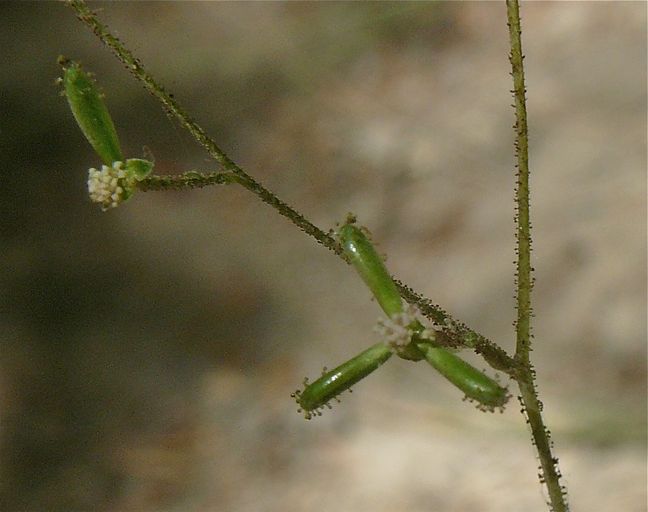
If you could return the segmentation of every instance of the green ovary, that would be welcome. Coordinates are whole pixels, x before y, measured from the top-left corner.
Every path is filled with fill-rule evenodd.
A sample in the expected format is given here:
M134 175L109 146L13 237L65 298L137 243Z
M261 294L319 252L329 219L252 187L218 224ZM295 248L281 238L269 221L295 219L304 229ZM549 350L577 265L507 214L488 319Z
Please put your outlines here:
M508 392L495 381L477 369L454 354L442 348L434 347L428 343L418 343L418 348L424 355L429 364L457 387L464 392L466 396L489 408L501 407L508 401Z
M306 385L305 389L301 392L296 393L297 402L306 413L307 418L312 417L309 413L323 407L331 400L374 371L392 356L392 350L383 343L378 343L348 361L328 372L311 384Z

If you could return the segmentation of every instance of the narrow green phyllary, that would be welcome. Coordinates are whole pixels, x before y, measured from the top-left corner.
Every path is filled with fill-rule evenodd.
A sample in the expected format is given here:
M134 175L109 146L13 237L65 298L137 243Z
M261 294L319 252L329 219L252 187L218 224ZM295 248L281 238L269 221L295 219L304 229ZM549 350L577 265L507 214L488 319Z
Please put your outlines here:
M462 391L468 399L475 400L480 408L487 410L503 407L509 398L508 392L495 381L450 351L435 345L435 331L426 329L416 315L405 310L399 293L381 258L363 231L354 224L351 217L338 231L340 242L348 258L372 292L389 319L381 324L383 331L388 334L388 339L396 344L395 350L403 358L415 360L425 359L448 380Z
M63 69L62 85L73 115L84 135L104 163L100 169L90 168L88 178L88 189L91 200L101 204L104 210L114 207L133 195L136 182L148 176L154 166L152 162L136 158L124 160L116 130L103 98L94 80L79 64L61 56L58 60Z

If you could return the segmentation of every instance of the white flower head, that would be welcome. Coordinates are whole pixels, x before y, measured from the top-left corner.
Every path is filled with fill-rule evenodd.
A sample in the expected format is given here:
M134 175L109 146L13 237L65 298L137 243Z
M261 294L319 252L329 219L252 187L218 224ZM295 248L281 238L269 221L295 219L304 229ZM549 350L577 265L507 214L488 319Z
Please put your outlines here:
M375 330L384 338L386 342L393 346L400 347L407 345L411 341L412 335L416 333L420 338L434 339L434 334L431 330L427 329L420 330L420 326L424 323L424 319L416 306L406 305L404 311L389 318L382 318L378 320ZM419 329L413 329L418 323Z
M102 165L101 170L93 168L89 169L88 180L88 190L90 198L93 202L100 203L104 211L117 206L131 195L132 191L132 183L128 172L124 169L122 161L115 161L112 166Z

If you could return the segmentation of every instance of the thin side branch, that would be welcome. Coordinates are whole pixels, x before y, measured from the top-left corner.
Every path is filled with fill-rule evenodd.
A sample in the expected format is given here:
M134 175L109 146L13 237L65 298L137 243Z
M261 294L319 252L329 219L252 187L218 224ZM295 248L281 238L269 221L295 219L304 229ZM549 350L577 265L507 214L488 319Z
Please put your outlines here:
M149 176L138 182L137 186L139 190L144 191L178 190L189 188L202 188L208 186L234 183L238 181L238 176L230 172L222 172L204 173L197 171L189 171L179 175L155 175Z

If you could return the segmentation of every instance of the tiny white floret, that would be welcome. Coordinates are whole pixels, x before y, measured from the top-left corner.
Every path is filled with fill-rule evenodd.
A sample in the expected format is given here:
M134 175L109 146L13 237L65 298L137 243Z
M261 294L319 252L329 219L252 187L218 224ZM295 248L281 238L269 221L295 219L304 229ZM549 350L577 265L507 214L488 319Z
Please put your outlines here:
M404 346L410 343L412 336L415 332L411 327L417 323L422 324L424 320L419 310L415 306L407 305L402 313L396 314L389 318L382 318L378 320L375 330L383 337L386 342L393 346ZM432 330L426 328L417 333L419 337L434 340L434 334Z
M89 169L88 178L88 190L90 198L93 202L100 203L104 211L110 208L114 208L126 198L126 190L131 187L126 171L121 161L115 161L112 166L102 165L101 170L93 168Z

